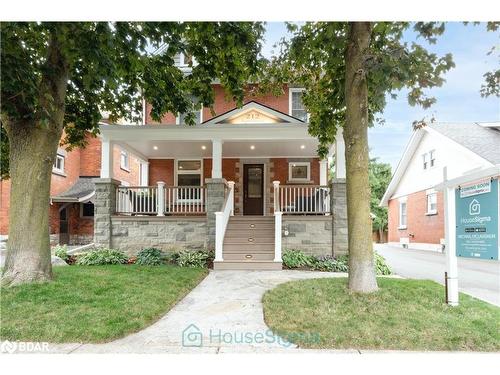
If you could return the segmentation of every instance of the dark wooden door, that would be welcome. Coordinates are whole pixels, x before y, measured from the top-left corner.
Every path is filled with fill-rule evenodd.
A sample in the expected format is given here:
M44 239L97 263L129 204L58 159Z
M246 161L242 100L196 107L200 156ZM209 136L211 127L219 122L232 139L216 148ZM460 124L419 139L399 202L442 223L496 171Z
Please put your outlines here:
M264 193L264 164L244 164L244 188L243 190L244 194L243 215L263 215Z
M59 243L62 244L68 244L69 242L69 226L68 209L64 208L60 211L59 216Z

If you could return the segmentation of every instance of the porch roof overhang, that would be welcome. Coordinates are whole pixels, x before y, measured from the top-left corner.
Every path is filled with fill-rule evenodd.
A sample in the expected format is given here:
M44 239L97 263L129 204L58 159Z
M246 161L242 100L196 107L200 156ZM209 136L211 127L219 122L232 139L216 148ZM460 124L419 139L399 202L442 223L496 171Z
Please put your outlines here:
M263 123L241 124L208 123L195 125L129 125L125 126L109 125L101 125L100 129L103 139L119 145L145 160L151 158L182 157L199 155L203 157L210 157L212 153L212 141L221 141L223 145L223 157L276 157L280 156L309 157L317 156L318 139L309 135L307 124L297 120L296 122L284 123ZM329 155L333 155L333 146Z
M81 177L67 190L57 195L51 197L51 201L57 203L81 203L88 202L95 194L95 186L92 180L96 177Z

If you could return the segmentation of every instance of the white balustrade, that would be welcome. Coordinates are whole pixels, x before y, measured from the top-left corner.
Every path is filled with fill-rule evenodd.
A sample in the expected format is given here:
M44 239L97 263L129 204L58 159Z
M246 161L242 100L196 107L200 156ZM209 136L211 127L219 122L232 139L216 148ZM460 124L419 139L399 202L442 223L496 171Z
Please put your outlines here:
M330 214L330 189L328 186L314 185L280 185L279 181L273 181L274 191L274 208L275 212L281 212L284 214L320 214L325 215Z

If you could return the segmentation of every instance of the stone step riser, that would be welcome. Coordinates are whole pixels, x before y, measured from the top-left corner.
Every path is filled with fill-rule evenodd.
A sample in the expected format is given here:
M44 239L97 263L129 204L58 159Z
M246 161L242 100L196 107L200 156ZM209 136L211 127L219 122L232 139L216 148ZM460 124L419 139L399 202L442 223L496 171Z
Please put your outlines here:
M234 262L228 261L222 262L214 262L214 270L282 270L282 263L280 262L263 261L261 262L254 261L244 262L232 261Z
M236 251L246 251L250 252L255 251L270 251L274 252L274 243L272 244L224 244L223 247L223 253L227 251L227 252Z
M275 254L266 252L267 253L250 253L244 252L238 253L233 252L229 253L224 253L223 256L224 261L240 261L245 262L258 260L259 261L271 261L274 259L274 255Z

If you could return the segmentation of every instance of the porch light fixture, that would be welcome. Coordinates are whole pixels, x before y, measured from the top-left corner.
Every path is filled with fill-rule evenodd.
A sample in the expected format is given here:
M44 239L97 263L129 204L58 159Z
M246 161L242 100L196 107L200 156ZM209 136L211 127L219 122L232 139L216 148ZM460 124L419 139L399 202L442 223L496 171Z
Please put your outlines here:
M202 150L206 150L206 146L204 145L202 145L201 148Z
M254 150L255 148L254 144L253 146L252 144L250 147L251 150Z
M305 149L305 145L301 145L300 147L301 149Z
M153 146L154 151L155 150L158 150L158 146Z

